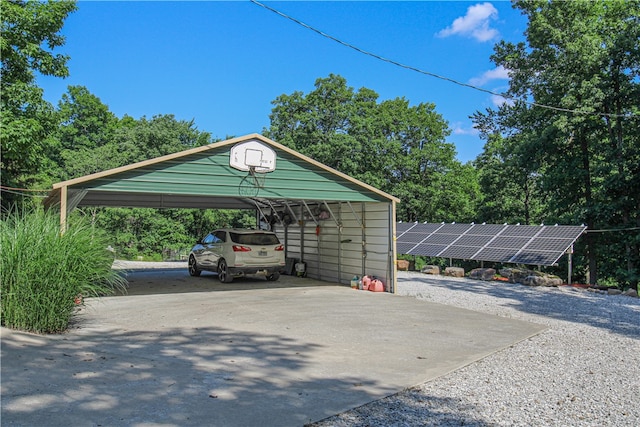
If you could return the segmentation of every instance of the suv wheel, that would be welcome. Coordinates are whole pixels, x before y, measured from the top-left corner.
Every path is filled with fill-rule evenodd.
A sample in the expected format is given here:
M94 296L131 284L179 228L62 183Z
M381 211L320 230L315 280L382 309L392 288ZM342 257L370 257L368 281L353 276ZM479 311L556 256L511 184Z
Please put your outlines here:
M232 282L233 278L228 269L227 263L226 260L222 259L219 261L218 268L218 277L221 283L228 283Z
M281 273L275 272L266 277L268 281L277 281L279 278Z
M195 277L200 276L202 270L198 269L197 263L195 258L192 254L189 258L188 263L188 270L190 275Z

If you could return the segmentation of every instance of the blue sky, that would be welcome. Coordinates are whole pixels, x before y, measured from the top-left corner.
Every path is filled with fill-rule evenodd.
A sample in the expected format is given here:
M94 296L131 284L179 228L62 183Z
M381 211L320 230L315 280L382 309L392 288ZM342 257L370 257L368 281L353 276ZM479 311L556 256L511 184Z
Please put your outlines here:
M437 111L447 120L452 131L447 140L455 144L460 161L474 160L484 147L468 117L478 110L483 111L501 101L491 95L387 63L350 49L248 1L138 2L106 2L80 1L76 12L69 16L62 31L67 43L54 51L70 55L68 79L40 77L38 82L50 102L57 104L68 85L84 85L119 117L126 114L136 118L172 113L180 120L194 120L198 129L218 138L260 132L268 125L273 100L280 95L313 90L315 80L333 73L345 77L348 85L356 89L366 87L378 92L380 101L404 96L412 105L434 103ZM294 2L284 1L263 3L308 25L356 47L403 64L492 91L503 92L508 86L507 74L490 62L494 44L501 39L516 42L523 40L527 20L507 2L425 1L391 2Z

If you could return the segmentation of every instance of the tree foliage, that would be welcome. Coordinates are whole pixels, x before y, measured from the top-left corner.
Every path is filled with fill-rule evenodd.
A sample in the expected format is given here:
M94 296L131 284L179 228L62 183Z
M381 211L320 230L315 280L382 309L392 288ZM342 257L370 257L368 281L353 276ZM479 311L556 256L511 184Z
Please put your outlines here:
M2 154L1 171L3 186L26 187L40 168L46 152L50 134L54 131L57 123L53 107L42 98L42 91L35 83L36 73L63 78L68 75L67 56L53 53L54 49L63 45L66 40L59 33L67 16L76 9L75 2L4 1L0 3L2 19L0 46L1 66L0 73L0 112L1 116L0 129ZM2 206L6 208L14 202L10 193L2 193Z
M252 211L222 210L126 208L111 208L109 209L94 209L96 216L95 222L99 228L105 230L112 236L112 244L118 257L130 259L140 256L157 260L162 255L167 256L172 251L185 255L194 244L197 238L203 237L214 229L224 227L250 228L256 226L256 219Z
M455 157L455 147L444 140L450 132L446 122L431 103L422 103L412 107L404 97L378 102L378 93L364 87L356 91L348 85L343 77L331 74L326 78L316 79L314 90L306 94L299 92L279 96L273 103L270 128L264 131L267 136L323 163L402 199L398 212L399 219L436 221L449 220L470 220L475 215L475 204L480 193L473 167L459 164Z
M491 141L482 158L484 173L488 173L488 159L513 158L503 164L512 167L515 163L525 167L521 176L535 176L536 198L545 209L545 219L567 223L585 223L591 230L627 228L628 232L597 239L595 234L587 234L589 281L595 284L598 269L606 264L625 265L617 278L633 282L638 280L640 260L640 235L632 229L640 225L640 50L640 3L636 1L596 1L552 2L538 0L514 2L514 6L527 16L529 21L525 43L514 44L502 41L496 45L492 61L508 69L511 78L509 94L524 100L556 108L550 109L520 102L505 106L497 112L475 115L476 122L492 128ZM504 149L496 157L495 144L502 136Z
M510 223L535 224L547 222L554 219L547 216L546 203L546 196L542 188L542 171L539 152L534 145L525 140L529 133L515 130L512 121L519 110L505 105L499 112L489 111L485 114L477 113L473 116L476 128L480 131L481 136L487 141L483 150L474 163L482 190L482 200L479 205L477 221L490 223ZM518 130L526 127L520 116Z

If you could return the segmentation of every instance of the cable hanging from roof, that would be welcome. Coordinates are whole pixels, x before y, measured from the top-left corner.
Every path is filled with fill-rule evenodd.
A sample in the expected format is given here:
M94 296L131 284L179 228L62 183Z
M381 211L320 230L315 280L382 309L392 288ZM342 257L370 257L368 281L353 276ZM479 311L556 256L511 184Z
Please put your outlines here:
M525 100L503 93L499 93L469 84L458 81L449 77L443 76L392 60L360 48L328 34L284 13L279 11L256 0L249 0L254 4L270 11L318 34L322 36L360 53L405 69L413 71L452 83L460 86L465 87L510 100L522 102L533 107L537 107L550 110L578 114L589 116L620 118L632 117L638 115L633 113L625 114L619 114L592 112L565 108L547 105Z
M47 195L43 195L28 193L29 192L43 192L43 190L32 190L26 189L17 188L2 186L0 186L0 192L2 192L23 196L39 198L45 198L46 196ZM17 190L23 190L21 191L15 191ZM44 190L45 191L50 191L48 190Z
M0 184L0 189L5 190L25 191L26 192L48 192L52 190L50 189L34 189L20 188L1 185Z

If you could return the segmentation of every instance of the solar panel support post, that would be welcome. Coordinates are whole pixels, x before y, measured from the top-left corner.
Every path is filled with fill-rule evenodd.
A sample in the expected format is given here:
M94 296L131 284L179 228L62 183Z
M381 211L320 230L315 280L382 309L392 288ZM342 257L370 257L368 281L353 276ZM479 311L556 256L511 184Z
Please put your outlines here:
M567 249L568 261L568 280L567 284L571 285L572 281L572 260L573 248L573 244Z

